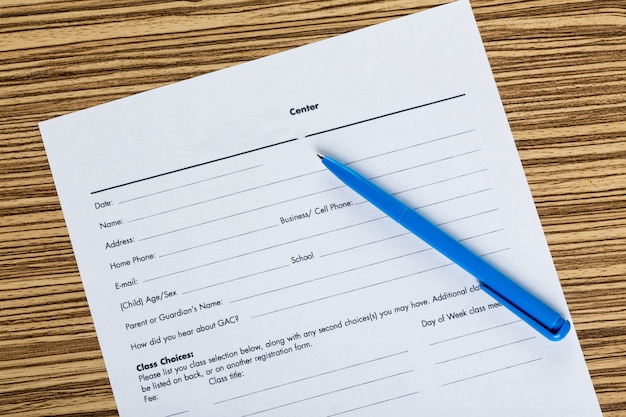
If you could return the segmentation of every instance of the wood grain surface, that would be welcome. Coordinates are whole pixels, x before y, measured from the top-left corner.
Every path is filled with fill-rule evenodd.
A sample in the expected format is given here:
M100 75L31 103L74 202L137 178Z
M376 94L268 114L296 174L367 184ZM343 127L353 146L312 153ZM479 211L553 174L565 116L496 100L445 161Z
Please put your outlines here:
M116 416L116 408L37 125L43 120L299 46L432 7L446 1L424 0L256 0L244 1L208 0L184 1L160 0L1 0L0 5L0 416ZM605 416L626 416L626 2L622 0L474 0L472 4L510 123L602 408Z

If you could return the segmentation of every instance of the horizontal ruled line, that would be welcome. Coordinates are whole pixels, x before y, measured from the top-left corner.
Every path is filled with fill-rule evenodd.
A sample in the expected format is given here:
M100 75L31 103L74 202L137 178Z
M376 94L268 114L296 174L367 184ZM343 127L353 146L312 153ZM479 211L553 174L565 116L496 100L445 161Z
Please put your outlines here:
M289 263L284 265L282 265L264 270L251 273L246 275L215 283L198 288L186 291L180 294L187 294L226 284L244 279L249 278L260 275L266 273L289 267Z
M90 192L92 195L112 190L139 183L187 170L203 166L263 150L293 142L302 138L293 138L251 149L217 158L207 161L187 166L146 177L111 186ZM317 132L306 135L304 138L308 138L332 131L346 128L352 126L369 122L383 118L418 109L460 98L467 94L463 93L457 95L414 106L365 119Z
M505 347L531 340L536 339L534 335L533 337L530 337L518 340L508 343L495 346L459 356L451 358L435 363L435 365L438 365L469 357L499 349Z
M245 214L267 208L309 197L345 187L345 184L335 187L303 195L247 210L210 220L168 231L139 239L141 241L174 233L222 220ZM228 197L259 189L264 187L304 177L310 175L325 172L323 169L288 178L239 191L177 207L148 215L143 216L127 221L130 223L150 218L207 203ZM447 181L453 180L480 173L486 171L485 169L475 171L471 172L404 190L396 192L392 195L397 195L406 192ZM480 151L480 149L470 151L456 154L435 160L405 168L404 171L449 160L455 158L465 156ZM396 171L380 175L376 178L395 174L401 171ZM477 191L478 192L483 192L489 189ZM454 198L460 198L465 196L458 196Z
M353 412L374 406L400 399L415 395L420 393L420 391L415 391L409 393L379 401L363 405L364 406L357 407L347 410L329 415L326 417L332 417Z
M354 160L345 164L348 165L353 164L361 162L382 156L387 156L399 152L403 152L407 150L426 145L431 144L448 139L450 139L470 133L475 132L477 129L467 129L469 130L461 131L456 133L450 134L421 142L402 147L397 148L384 152Z
M252 392L218 401L213 404L218 404L238 399L263 392L300 382L327 375L348 369L354 368L360 366L371 363L390 358L403 354L408 353L408 351L403 351L376 358L361 362L346 366L340 368L325 372L298 379L288 382L281 384L276 385Z
M421 274L438 270L455 264L453 263L447 263L442 265L404 275L383 281L378 282L368 285L333 294L315 299L292 305L253 316L251 318L257 318L273 314L295 308L314 303L336 297L382 285L395 281Z
M341 275L378 265L425 252L433 250L432 246L400 255L363 265L315 278L281 287L276 288L264 292L258 293L230 301L234 303L261 296L304 285ZM492 231L486 232L459 240L460 241L465 241L502 231L505 229L497 229ZM411 234L408 232L383 240L387 240L394 238ZM337 252L321 256L326 256L350 250L355 248L350 248ZM374 220L380 220L380 218Z
M334 390L323 393L287 403L279 405L266 409L243 415L242 417L248 417L254 415L260 414L299 403L322 397L344 391L360 387L366 385L397 377L403 375L413 372L415 370L409 370L402 372L371 380L367 381L357 384Z
M254 166L248 167L234 171L195 181L183 184L173 187L161 190L147 194L130 198L117 203L122 204L134 201L153 196L165 193L171 191L191 186L221 178L225 177L257 168L264 166L260 164Z
M276 202L231 214L221 217L205 221L191 225L149 236L139 239L139 241L151 239L175 233L185 230L204 225L228 219L260 210L272 207L300 199L317 195L344 187L342 186L332 188L319 191L285 200L283 200Z
M169 414L169 415L163 417L173 417L188 413L189 411L190 410L186 410L184 411L178 412L173 414Z
M350 123L340 126L331 128L314 133L306 135L305 137L310 137L346 128L365 123L387 117L418 109L426 107L448 101L463 97L465 93L449 97L442 99L419 105L400 110L358 121Z
M544 358L537 358L535 359L519 363L504 367L493 370L479 374L460 379L452 381L442 384L442 386L446 386L455 384L473 379L485 376L499 372L518 367L539 361Z
M483 149L480 148L456 154L451 155L437 159L432 160L416 165L407 167L399 170L393 171L373 177L368 179L373 180L400 173L408 171L412 169L418 168L442 162L461 157L469 155L482 151ZM486 169L482 169L476 172L482 172L486 171ZM417 189L423 186L419 186L414 188ZM432 185L437 183L427 184L428 185ZM376 155L377 157L381 155ZM450 179L457 178L455 177Z
M277 223L272 225L253 230L242 233L235 235L226 237L197 245L159 255L159 257L164 257L185 252L218 243L233 239L244 236L274 228L279 226Z
M379 261L337 272L297 283L267 291L232 300L231 303L234 303L281 291L299 286L308 284L352 272L356 271L384 263L389 262L428 251L432 250L432 248L425 248L420 250L385 259ZM329 298L328 296L323 298Z
M315 299L288 306L263 313L252 316L251 318L257 318L277 313L310 304L348 294L386 284L418 275L430 272L454 265L454 262L444 264L404 275L364 286L355 288L345 291L329 295ZM508 250L511 248L503 248L498 250L487 253L479 256L483 257ZM430 249L424 249L429 251Z
M229 257L220 259L202 264L183 269L148 279L143 282L147 282L171 276L205 267L227 261L262 252L298 242L325 235L341 230L348 229L366 223L373 221L372 219L364 222L354 224L335 229L330 230L311 235L288 241L246 252Z
M435 342L429 344L429 346L433 346L439 344L448 342L454 340L477 334L496 329L514 324L519 323L523 320L514 320L516 321L509 322L495 326L468 333L456 336L451 338L445 339Z
M236 157L281 145L298 140L297 138L290 139L249 150L203 162L169 171L143 178L112 186L91 192L92 195L107 191L150 180L187 170Z
M321 254L319 258L323 257L330 256L361 248L367 246L374 244L379 243L401 237L408 236L414 234L411 232L405 232L399 234L369 242L327 253ZM485 232L458 240L460 242L470 240L475 238L492 234L500 232L505 229L501 228ZM452 220L445 223L450 223L458 220ZM475 217L473 216L467 216L463 218Z
M173 212L218 200L260 189L270 186L301 178L310 175L322 172L325 170L321 169L316 171L310 172L292 177L286 178L280 180L267 183L253 187L226 194L216 197L199 201L159 212L129 220L128 223L134 222ZM280 202L286 202L290 200Z

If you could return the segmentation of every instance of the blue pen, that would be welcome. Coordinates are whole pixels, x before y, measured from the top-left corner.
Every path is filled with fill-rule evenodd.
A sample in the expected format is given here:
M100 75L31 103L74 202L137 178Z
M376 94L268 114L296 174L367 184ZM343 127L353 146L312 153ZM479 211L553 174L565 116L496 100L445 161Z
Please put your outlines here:
M482 289L547 338L554 341L562 340L570 330L571 325L554 310L499 271L418 213L352 169L332 158L318 154L324 165L344 183L401 225L437 250L478 279Z

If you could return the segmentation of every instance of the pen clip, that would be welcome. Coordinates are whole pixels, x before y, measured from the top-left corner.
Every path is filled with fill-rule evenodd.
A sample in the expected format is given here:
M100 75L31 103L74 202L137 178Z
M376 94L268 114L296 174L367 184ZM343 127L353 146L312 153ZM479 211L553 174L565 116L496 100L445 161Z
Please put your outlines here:
M571 327L570 321L560 318L559 319L558 325L555 331L552 331L540 323L534 318L516 306L487 286L481 283L481 287L484 291L495 299L514 313L532 327L548 339L552 341L558 341L563 339L568 333Z

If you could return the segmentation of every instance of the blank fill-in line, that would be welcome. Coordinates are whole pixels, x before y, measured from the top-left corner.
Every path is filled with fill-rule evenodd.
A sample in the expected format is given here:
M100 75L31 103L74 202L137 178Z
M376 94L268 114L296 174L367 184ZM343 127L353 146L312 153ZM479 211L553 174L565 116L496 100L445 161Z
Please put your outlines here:
M330 188L281 201L231 214L221 217L198 223L164 232L138 239L138 241L142 241L164 236L186 230L223 220L229 219L237 216L246 214L271 207L305 198L346 187L345 184ZM182 207L183 208L189 207L236 194L243 193L252 190L258 189L265 186L287 181L322 172L327 172L323 169L292 177L267 184L262 185L223 196L218 197L198 203L196 203ZM462 153L455 155L449 156L441 159L428 162L430 164L445 161L460 156L466 155L468 153ZM176 208L170 210L131 220L129 222L141 220L161 214L164 214L181 208ZM393 194L399 194L410 190L399 191ZM422 166L423 164L414 166L415 167ZM375 155L368 158L377 157ZM390 175L384 174L380 176ZM411 167L405 169L411 169ZM363 202L356 204L362 204Z
M340 412L329 415L326 417L332 417L353 412L374 406L390 402L396 400L404 398L415 395L420 393L420 391L415 391L406 394L386 399L371 403L365 405Z
M253 166L244 168L234 171L225 173L208 178L203 179L195 181L189 183L185 183L177 186L161 190L147 194L135 197L125 200L117 202L120 204L127 203L148 197L165 193L171 191L179 189L209 181L225 177L257 168L264 166L260 164Z
M422 270L401 276L378 282L368 285L333 294L304 302L289 306L267 312L250 317L253 318L257 318L273 314L295 308L340 296L381 285L387 284L399 280L425 273L430 272L450 266L455 265L454 263L450 262L442 265ZM479 256L484 257L511 249L509 247L497 250L481 255ZM430 249L424 249L429 251Z
M181 210L219 200L225 198L261 189L270 186L289 181L302 178L303 177L323 172L325 171L322 169L283 179L259 185L220 196L207 199L177 207L148 215L129 220L128 223L134 222Z
M531 360L519 363L504 367L493 370L479 374L453 381L442 384L442 386L446 386L462 382L481 377L510 369L521 366L536 362L544 358L537 358Z
M408 350L403 351L376 358L343 367L329 371L298 379L259 390L234 397L215 402L214 404L218 404L260 393L285 386L304 381L327 375L356 367L367 364L394 357L399 355L408 353Z
M391 194L396 195L428 187L430 186L442 184L442 183L466 177L487 171L486 167L485 169L482 169L462 174L451 177L446 178L433 182L424 184L414 187L398 192ZM387 175L389 174L384 174Z
M390 194L395 196L401 194L423 188L434 185L440 184L448 181L452 181L456 179L462 178L487 171L487 169L482 169L471 172L462 174L456 176L443 179L433 182L424 184L414 187L392 193ZM452 201L458 199L471 196L477 194L491 190L493 188L488 188L480 190L470 193L456 196L446 199L434 202L422 206L421 205L412 209L416 210L427 207ZM354 205L368 203L368 200L364 200L354 204ZM391 174L384 174L374 178L379 178ZM414 168L410 167L403 170L402 171ZM439 162L443 160L438 160L434 162ZM397 173L401 171L396 171L393 173Z
M493 188L490 187L459 195L445 199L415 207L414 210L417 210L432 206L450 202L456 200L472 196L486 192L492 190Z
M384 156L399 152L403 152L409 149L415 148L421 146L430 144L444 140L453 138L469 133L473 132L477 129L472 129L463 131L444 136L429 140L398 148L388 151L379 153L375 155L370 156L357 159L345 164L348 165L353 164L368 160L382 156Z
M158 257L164 257L180 253L218 243L233 239L240 237L267 230L279 226L278 224L274 224L269 226L235 235L212 241L190 247L183 249L163 254Z
M485 332L493 330L510 325L521 322L521 320L517 320L487 328L472 332L460 335L450 338L431 343L430 342L429 346L433 346L439 344L444 343L462 338Z
M336 276L341 275L374 266L393 261L410 256L433 250L432 246L419 250L396 256L345 270L307 280L281 287L233 300L230 303L234 303L253 298L304 285L319 281ZM500 232L505 229L497 229L492 231L486 232L473 236L465 238L459 241L464 241L494 233ZM410 233L405 233L405 234L395 236L393 237L403 236Z
M186 410L184 411L178 412L173 414L169 414L169 415L163 417L173 417L188 413L189 411L190 410Z
M435 365L439 365L461 359L473 356L483 353L488 352L499 349L505 347L531 340L537 338L534 336L514 341L509 343L503 344L478 351L448 359L435 363Z
M130 223L143 220L189 208L226 198L256 190L281 183L298 179L311 175L326 172L325 168L292 177L279 180L238 191L184 205L170 209L131 219L126 222ZM373 178L379 178L434 164L446 161L471 154L480 151L480 149L447 156L439 159L412 166L407 167L403 169L379 175ZM298 197L282 201L272 205L294 201L298 199L344 187L344 186L335 187L319 192ZM415 189L413 188L395 193L398 194ZM376 154L374 157L380 156ZM426 184L426 186L432 184ZM420 188L422 186L414 188ZM265 208L270 206L265 206Z
M367 242L357 245L327 253L321 254L319 258L338 254L363 247L382 242L405 236L413 234L411 232L406 232L372 241ZM491 212L495 211L497 209L493 209L478 213L447 221L443 223L435 224L439 226L450 223L475 217ZM458 240L463 241L490 234L502 231L505 229L497 229L491 231L485 232L478 235L473 236Z
M171 276L205 267L247 256L283 246L295 243L321 236L338 231L358 226L372 221L374 220L368 220L366 221L330 230L307 236L289 241L283 242L251 251L220 259L206 263L187 268L144 280L143 282L147 282Z
M490 187L455 196L446 199L440 200L426 204L411 208L414 210L419 210L427 207L431 207L435 205L444 204L453 201L461 199L483 193L493 190L494 189ZM354 206L364 204L370 203L369 201L363 200L353 204ZM402 192L398 192L397 194Z
M371 180L377 179L393 175L429 165L435 164L457 158L481 151L480 149L469 151L456 154L414 165L403 168L399 170L392 171L369 178ZM487 171L487 168L482 169L467 173L462 174L452 177L446 178L430 183L423 184L418 186L395 192L391 195L396 195L422 188L461 178L475 174ZM364 159L372 159L381 155L375 155ZM355 161L348 163L352 165Z
M180 228L138 239L140 241L147 240L171 234L190 229L208 224L217 222L257 211L300 199L320 194L340 188L346 187L343 185L304 195L258 207L227 215L222 217L216 218Z
M371 263L329 274L281 287L259 293L257 293L238 299L232 300L231 303L234 303L254 298L265 295L308 284L326 279L348 273L356 271L395 260L431 250L433 248L427 248L416 251L412 251L412 252L385 259Z
M182 295L210 288L217 286L226 284L260 275L266 273L275 271L284 268L291 266L288 264L275 267L261 271L256 272L242 276L234 278L224 281L222 281L205 286L184 292L181 293Z
M439 266L422 270L383 281L378 282L368 285L333 294L304 302L289 306L252 316L252 318L257 318L288 310L310 304L344 295L367 289L410 277L444 268L455 264L452 263L448 263Z
M415 165L403 168L398 170L392 171L369 178L370 180L374 180L385 177L408 171L430 165L458 158L476 153L481 151L483 149L475 149L473 150L464 152L447 156L434 160L432 160ZM481 169L482 172L487 169ZM420 188L421 187L415 187Z
M347 252L353 250L361 248L375 244L395 239L404 236L411 235L411 232L402 233L368 242L342 249L327 253L321 254L320 258L334 255Z
M437 224L437 226L442 226L451 223L464 220L486 214L498 211L500 209L498 208L494 208L481 212L472 214L462 217L450 220L443 222Z
M308 397L302 399L279 405L267 409L261 410L241 416L242 417L246 417L263 413L292 405L319 398L329 395L363 386L374 383L389 379L410 373L415 371L413 370L409 370L402 372L371 380L350 386L330 391L320 394Z

